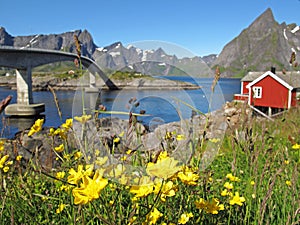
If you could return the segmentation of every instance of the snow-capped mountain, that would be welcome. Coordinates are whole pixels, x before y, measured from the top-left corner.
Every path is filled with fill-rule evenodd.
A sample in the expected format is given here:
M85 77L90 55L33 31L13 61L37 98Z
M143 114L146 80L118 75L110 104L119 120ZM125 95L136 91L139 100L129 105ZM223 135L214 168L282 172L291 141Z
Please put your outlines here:
M161 48L154 50L144 50L137 48L132 45L127 46L123 46L121 42L118 42L113 44L106 47L97 48L94 53L93 56L94 59L101 68L105 70L124 70L135 71L151 75L185 75L206 77L212 75L211 71L207 64L203 61L201 57L185 58L179 59L174 55L169 55Z

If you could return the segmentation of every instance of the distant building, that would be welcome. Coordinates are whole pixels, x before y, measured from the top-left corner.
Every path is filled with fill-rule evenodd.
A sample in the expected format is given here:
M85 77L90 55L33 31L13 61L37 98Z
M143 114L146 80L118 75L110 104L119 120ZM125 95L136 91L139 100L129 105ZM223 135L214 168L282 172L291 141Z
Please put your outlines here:
M234 100L239 101L247 101L249 105L255 109L255 110L270 116L295 106L297 105L298 101L300 101L300 73L295 71L293 72L275 72L275 68L272 68L271 71L264 72L249 72L245 77L241 79L241 94L234 94Z

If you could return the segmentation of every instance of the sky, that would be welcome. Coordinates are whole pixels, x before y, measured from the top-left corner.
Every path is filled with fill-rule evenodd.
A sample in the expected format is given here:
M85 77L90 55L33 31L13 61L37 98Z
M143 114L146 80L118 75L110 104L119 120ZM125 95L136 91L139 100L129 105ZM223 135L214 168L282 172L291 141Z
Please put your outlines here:
M56 34L79 29L88 30L91 34L95 43L98 47L104 47L120 40L124 46L132 44L142 48L155 48L159 45L165 45L165 48L170 48L167 52L171 54L190 54L200 56L220 53L225 45L237 36L268 8L272 9L275 20L280 23L284 22L300 24L300 0L205 0L147 0L86 0L82 1L74 0L53 0L49 1L41 0L0 0L0 26L4 27L8 33L13 36L43 34Z

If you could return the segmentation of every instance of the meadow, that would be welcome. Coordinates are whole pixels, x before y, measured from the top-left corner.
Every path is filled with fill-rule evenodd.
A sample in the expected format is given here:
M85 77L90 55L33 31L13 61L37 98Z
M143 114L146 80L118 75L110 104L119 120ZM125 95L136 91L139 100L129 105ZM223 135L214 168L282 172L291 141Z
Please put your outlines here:
M96 150L88 156L78 148L70 149L69 138L73 131L73 122L84 125L93 118L89 115L67 119L59 128L51 128L48 134L42 134L43 120L37 120L29 131L25 131L29 137L43 135L50 140L55 138L61 140L61 145L53 146L53 151L60 166L47 171L33 160L26 161L16 152L7 152L5 140L0 141L0 197L1 201L0 212L0 224L275 224L300 224L299 176L300 146L299 130L300 125L299 108L294 108L272 121L253 116L247 123L242 123L235 129L229 129L223 140L192 140L195 150L188 163L183 164L171 156L175 146L170 145L158 152L146 154L127 148L121 153L121 162L112 166L111 159ZM220 141L220 148L216 157L206 168L200 170L199 159L203 150L208 142L217 142ZM114 148L125 142L124 132L113 139L113 147L105 145L110 155L117 154L120 159L120 153L114 153ZM185 138L180 133L168 132L162 139L173 142ZM140 173L126 170L126 166L143 168ZM92 164L86 158L95 157Z

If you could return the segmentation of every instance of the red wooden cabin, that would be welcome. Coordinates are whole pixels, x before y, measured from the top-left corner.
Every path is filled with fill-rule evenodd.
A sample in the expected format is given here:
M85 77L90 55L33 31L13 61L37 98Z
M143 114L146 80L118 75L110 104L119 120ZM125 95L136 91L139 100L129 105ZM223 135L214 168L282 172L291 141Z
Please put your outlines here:
M270 116L277 113L290 108L297 105L297 103L300 99L300 73L297 72L275 73L275 69L272 68L271 70L264 73L260 72L249 72L241 81L241 94L234 95L234 100L243 101L247 101L249 105L253 107L261 112Z

